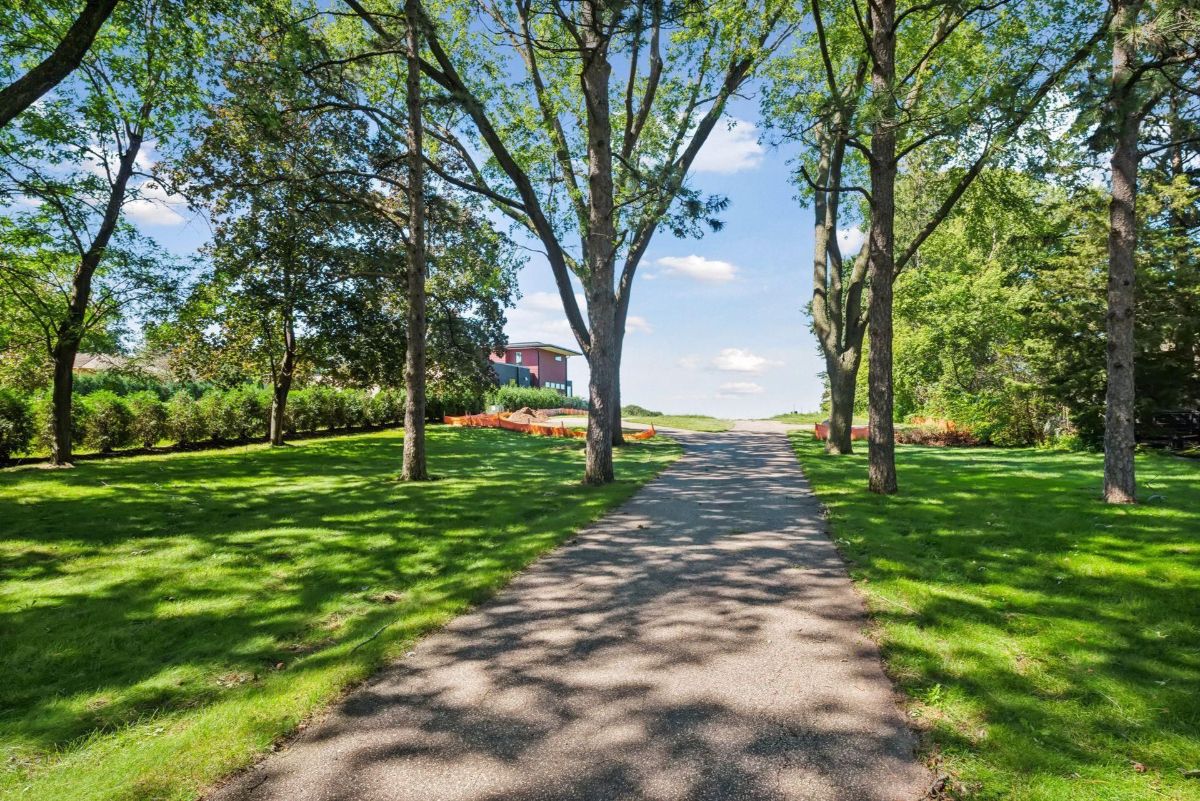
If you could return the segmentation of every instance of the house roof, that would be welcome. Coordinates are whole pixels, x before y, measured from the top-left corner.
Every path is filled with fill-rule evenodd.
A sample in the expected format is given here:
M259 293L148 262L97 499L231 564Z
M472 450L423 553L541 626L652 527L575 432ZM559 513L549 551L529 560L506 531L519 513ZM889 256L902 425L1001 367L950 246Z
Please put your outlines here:
M538 349L547 351L565 356L578 356L583 354L578 351L544 342L516 342L507 344L506 350L529 349Z
M82 353L76 353L73 364L73 369L85 371L101 371L124 368L128 361L125 357L118 355Z

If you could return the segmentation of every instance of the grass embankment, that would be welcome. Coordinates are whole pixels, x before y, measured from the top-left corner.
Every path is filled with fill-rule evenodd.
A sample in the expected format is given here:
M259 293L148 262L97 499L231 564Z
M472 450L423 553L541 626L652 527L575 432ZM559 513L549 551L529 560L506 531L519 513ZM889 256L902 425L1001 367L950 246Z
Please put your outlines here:
M642 417L624 417L622 422L629 422L668 428L674 428L702 432L721 432L730 430L733 426L731 421L703 415L658 415Z
M896 454L902 495L886 498L866 492L865 454L830 458L808 434L792 435L799 458L819 497L830 508L833 533L877 623L888 669L911 699L911 713L927 731L931 750L975 799L1130 801L1200 798L1200 779L1184 776L1200 764L1200 464L1155 454L1138 458L1141 504L1127 508L1100 503L1102 456L1023 449L945 449L904 446Z
M256 445L233 450L88 462L69 472L28 469L0 472L0 797L7 799L192 799L204 785L241 766L383 662L399 657L414 638L490 595L520 568L629 495L679 454L678 446L664 440L634 443L616 453L619 483L598 489L581 486L582 443L488 430L432 428L429 432L429 468L442 480L419 484L397 483L403 434L393 431L309 441L279 450Z

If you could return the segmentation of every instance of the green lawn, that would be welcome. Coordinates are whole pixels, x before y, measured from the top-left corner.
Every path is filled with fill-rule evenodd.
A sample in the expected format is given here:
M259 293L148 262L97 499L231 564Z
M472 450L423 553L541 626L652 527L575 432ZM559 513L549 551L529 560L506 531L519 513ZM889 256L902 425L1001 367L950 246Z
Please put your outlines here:
M908 446L897 449L901 496L886 498L866 493L865 456L828 457L808 433L792 437L799 457L818 495L830 508L833 533L876 620L888 669L911 699L910 711L927 732L929 756L940 761L974 798L1020 801L1200 799L1200 780L1183 774L1200 768L1200 464L1157 454L1138 458L1140 505L1124 508L1099 503L1102 457L1027 449L943 449Z
M676 428L701 432L721 432L730 430L732 426L731 421L703 415L662 415L649 417L625 417L622 421L649 425L652 424L656 427Z
M619 483L599 489L581 486L582 443L499 431L435 427L429 433L430 469L441 480L417 485L397 483L403 436L395 431L305 441L282 450L253 445L230 450L83 462L73 471L23 469L0 472L0 797L6 799L191 799L207 784L240 766L386 660L400 656L412 639L491 594L520 568L626 497L679 454L678 445L662 440L635 443L617 452Z
M816 424L824 421L829 417L826 412L816 411L818 412L792 413L785 413L776 415L768 419L787 424Z

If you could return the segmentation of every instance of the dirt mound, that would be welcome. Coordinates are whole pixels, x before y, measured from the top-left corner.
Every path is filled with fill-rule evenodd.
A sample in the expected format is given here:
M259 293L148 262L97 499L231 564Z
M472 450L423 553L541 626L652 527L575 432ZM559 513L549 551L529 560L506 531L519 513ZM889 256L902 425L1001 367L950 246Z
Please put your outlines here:
M507 419L512 422L525 424L534 423L546 423L550 418L546 413L540 410L535 410L529 407L523 407L508 415Z

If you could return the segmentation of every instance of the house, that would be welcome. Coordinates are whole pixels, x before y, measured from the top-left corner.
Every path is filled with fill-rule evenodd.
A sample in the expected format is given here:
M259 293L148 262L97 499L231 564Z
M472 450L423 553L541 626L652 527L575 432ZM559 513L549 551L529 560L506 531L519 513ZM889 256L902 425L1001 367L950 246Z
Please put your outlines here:
M553 389L567 396L572 395L572 383L568 377L568 358L583 354L574 350L543 342L518 342L508 344L502 354L491 354L492 368L502 386L513 382L519 386L541 387Z

